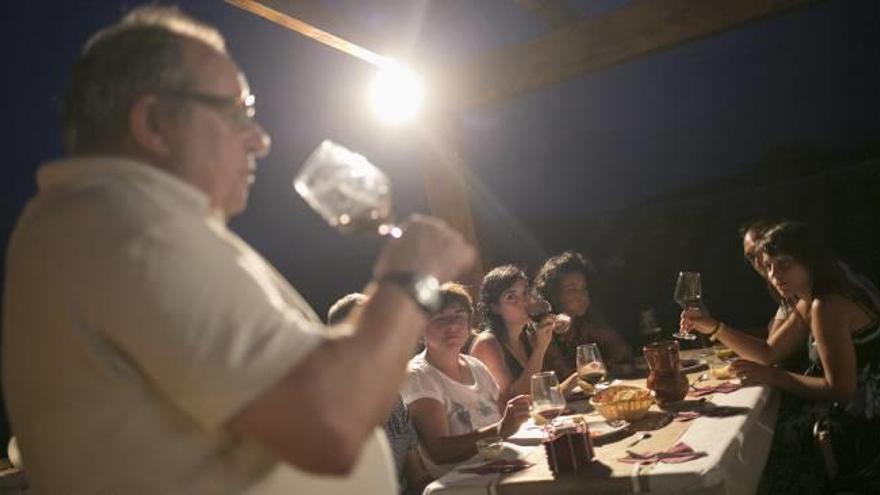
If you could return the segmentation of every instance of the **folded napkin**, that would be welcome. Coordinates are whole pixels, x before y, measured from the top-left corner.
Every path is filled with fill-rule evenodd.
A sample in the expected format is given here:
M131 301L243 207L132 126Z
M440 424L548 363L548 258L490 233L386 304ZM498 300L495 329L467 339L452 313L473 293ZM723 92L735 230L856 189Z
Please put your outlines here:
M687 422L695 419L703 415L701 412L695 411L679 411L674 414L675 420L679 422Z
M535 464L522 459L498 459L476 466L460 468L459 471L466 473L477 474L512 473L532 466Z
M733 416L746 414L750 408L733 406L719 406L710 402L706 402L701 404L694 409L684 410L677 411L673 413L675 420L679 422L685 422L693 420L699 417L711 417L716 418Z
M714 393L730 393L738 390L742 388L741 384L726 381L717 385L704 387L691 387L690 394L691 396L700 397Z
M627 450L627 457L618 459L619 462L630 463L651 464L659 462L672 464L686 462L706 456L707 452L696 452L689 446L684 443L680 442L666 451L641 454Z

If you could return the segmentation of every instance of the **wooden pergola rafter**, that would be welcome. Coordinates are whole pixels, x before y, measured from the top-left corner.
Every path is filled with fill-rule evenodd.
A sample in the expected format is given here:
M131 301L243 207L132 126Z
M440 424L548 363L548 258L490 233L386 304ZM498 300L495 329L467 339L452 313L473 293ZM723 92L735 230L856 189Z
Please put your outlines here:
M450 113L469 108L501 103L528 92L535 91L582 75L736 28L760 20L825 0L633 0L628 6L585 20L564 0L512 0L518 5L529 10L552 29L549 33L524 43L507 46L493 52L480 54L453 67L446 67L436 72L448 75L438 86L445 88L439 106ZM323 10L312 0L225 0L229 3L378 67L388 62L388 58L365 47L370 43L379 43L349 26L331 26L347 16ZM470 204L464 165L451 126L448 119L435 135L447 140L438 147L434 163L426 163L424 173L427 197L432 213L459 230L468 239L478 245ZM354 33L350 39L332 33L334 29ZM477 282L480 276L478 267L468 281ZM283 10L300 12L299 17Z

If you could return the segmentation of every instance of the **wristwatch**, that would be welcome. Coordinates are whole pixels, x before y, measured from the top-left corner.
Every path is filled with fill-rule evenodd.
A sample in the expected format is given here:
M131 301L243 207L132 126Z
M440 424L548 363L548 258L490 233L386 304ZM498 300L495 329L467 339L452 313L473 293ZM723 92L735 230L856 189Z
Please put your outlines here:
M439 281L433 275L414 272L395 272L383 276L377 281L381 283L388 282L396 285L405 291L424 312L430 316L440 310L442 304Z

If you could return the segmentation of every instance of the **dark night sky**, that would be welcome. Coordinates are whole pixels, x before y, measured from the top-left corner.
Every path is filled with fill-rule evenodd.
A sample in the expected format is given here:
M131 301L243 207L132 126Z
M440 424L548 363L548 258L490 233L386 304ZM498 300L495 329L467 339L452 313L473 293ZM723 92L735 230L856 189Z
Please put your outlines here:
M622 208L686 185L710 181L747 170L770 149L794 143L808 143L836 149L849 149L880 135L880 3L870 0L835 0L595 73L502 104L465 112L458 120L463 156L480 181L474 203L482 218L497 219L486 233L496 242L518 242L531 219L545 217L559 211L586 217L601 210ZM218 1L180 1L184 11L220 27L257 95L260 120L275 138L272 155L261 163L248 212L233 222L233 227L288 276L321 312L335 295L356 289L368 279L376 241L343 237L324 226L293 193L289 184L296 168L319 141L327 136L362 152L395 179L399 214L425 210L419 164L425 148L413 130L384 128L373 123L363 109L363 91L372 71L364 64ZM6 66L2 96L7 157L3 171L1 232L3 243L19 210L33 190L33 173L39 163L60 155L54 102L64 87L67 72L87 34L115 20L131 1L4 1L0 18ZM435 2L410 2L423 12L421 24L410 26L414 49L431 52L431 60L453 60L467 54L527 39L544 31L541 23L508 0ZM571 3L587 14L628 3L621 1L576 1ZM366 1L358 2L365 22L382 26L381 10L368 11ZM327 7L352 1L324 1Z

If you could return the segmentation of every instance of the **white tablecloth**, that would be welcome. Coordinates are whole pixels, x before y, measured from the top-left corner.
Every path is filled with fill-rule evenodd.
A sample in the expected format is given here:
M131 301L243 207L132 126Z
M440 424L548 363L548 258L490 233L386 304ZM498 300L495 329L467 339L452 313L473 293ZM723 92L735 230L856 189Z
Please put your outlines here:
M483 475L459 472L459 468L480 465L487 461L477 456L463 463L439 479L428 485L422 495L446 493L453 493L461 495L496 495L496 484L500 476L499 474L487 474ZM499 457L509 459L524 458L537 447L516 445L505 441L503 454Z
M720 406L750 407L748 414L719 418L698 418L680 439L697 451L704 451L708 453L706 457L682 464L658 464L653 467L647 477L651 492L670 493L681 493L754 494L768 455L777 415L779 394L768 387L754 385L729 394L714 394L711 401Z
M778 393L765 386L752 386L727 394L714 394L711 401L718 405L749 408L747 413L723 418L702 417L695 420L680 439L695 450L708 452L706 457L679 464L658 464L650 466L633 466L632 482L624 492L680 493L743 494L754 493L766 461L773 435L778 406ZM466 475L455 470L430 485L425 493L433 495L460 494L502 494L506 492L551 494L571 492L571 487L563 488L552 481L529 487L506 484L498 485L499 475ZM583 487L588 489L590 480L585 477Z

